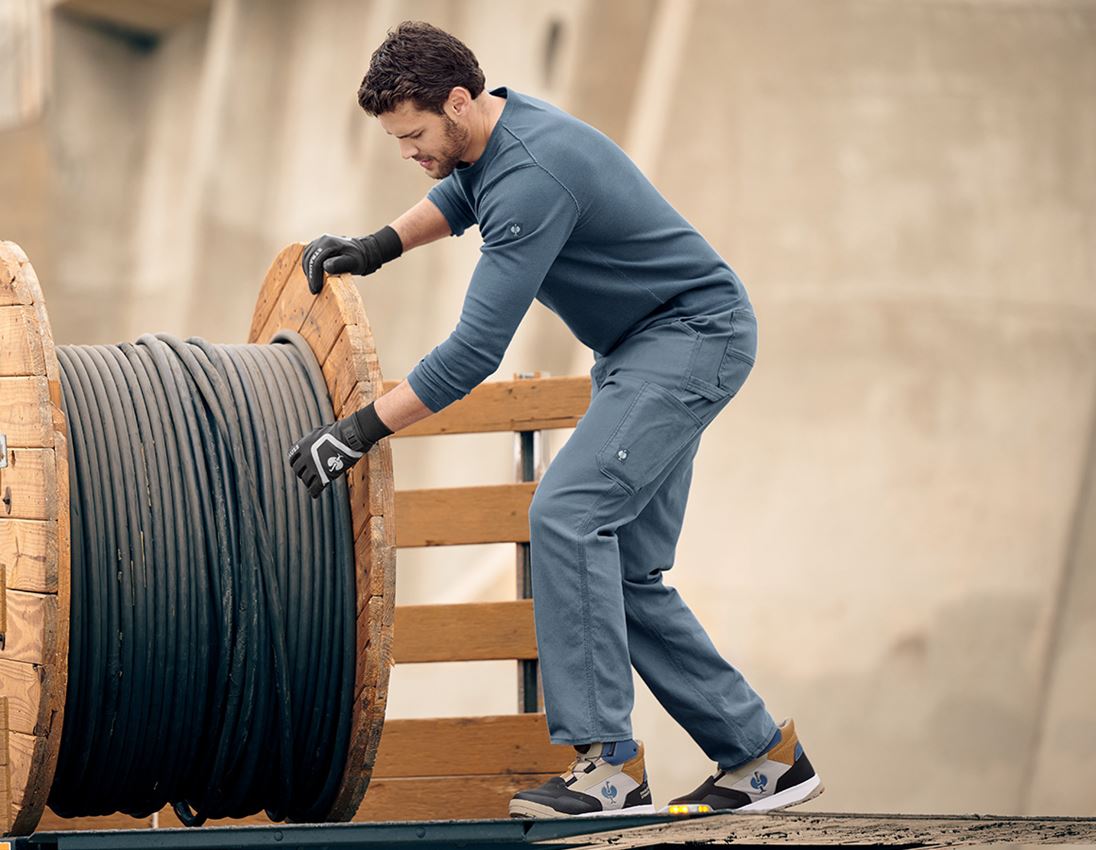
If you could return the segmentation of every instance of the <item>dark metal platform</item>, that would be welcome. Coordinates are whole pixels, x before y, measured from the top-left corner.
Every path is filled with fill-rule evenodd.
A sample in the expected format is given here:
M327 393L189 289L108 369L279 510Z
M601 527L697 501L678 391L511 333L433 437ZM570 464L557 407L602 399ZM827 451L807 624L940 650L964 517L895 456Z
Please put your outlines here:
M131 850L146 848L161 850L227 850L231 848L274 848L278 850L336 848L414 847L435 850L458 848L487 848L505 850L534 846L548 850L621 850L625 848L735 845L740 848L781 846L799 848L829 846L925 848L1006 844L1096 845L1096 817L1029 817L969 814L943 815L832 813L776 813L772 814L716 814L687 818L651 815L589 818L416 821L309 825L275 825L204 828L44 832L12 841L12 850Z

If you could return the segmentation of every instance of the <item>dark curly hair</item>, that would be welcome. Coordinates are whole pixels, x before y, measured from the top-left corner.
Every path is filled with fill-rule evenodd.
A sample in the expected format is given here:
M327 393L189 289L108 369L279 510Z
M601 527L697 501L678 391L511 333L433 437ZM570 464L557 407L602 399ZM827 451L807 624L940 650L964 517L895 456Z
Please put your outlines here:
M484 90L485 77L472 51L457 38L431 24L419 21L405 21L389 31L385 40L372 55L369 67L358 92L359 105L371 116L393 111L405 100L410 100L420 109L441 113L452 88L463 85L475 99Z

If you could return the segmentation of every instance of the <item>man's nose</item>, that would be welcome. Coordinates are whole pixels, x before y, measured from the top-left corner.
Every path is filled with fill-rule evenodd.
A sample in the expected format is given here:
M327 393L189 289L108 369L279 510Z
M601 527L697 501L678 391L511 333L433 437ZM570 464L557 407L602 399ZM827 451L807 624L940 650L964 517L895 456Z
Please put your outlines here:
M401 141L400 148L401 157L405 159L413 157L417 152L417 148L412 143Z

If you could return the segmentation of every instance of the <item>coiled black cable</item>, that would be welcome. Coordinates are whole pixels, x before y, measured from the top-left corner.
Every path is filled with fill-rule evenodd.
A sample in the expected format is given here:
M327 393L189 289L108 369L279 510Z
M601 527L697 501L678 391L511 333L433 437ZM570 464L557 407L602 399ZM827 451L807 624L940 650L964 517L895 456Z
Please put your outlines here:
M355 681L355 575L352 527L344 479L313 501L288 468L285 455L296 438L334 418L322 372L303 338L283 331L268 345L213 345L203 340L144 335L134 344L59 347L63 407L69 427L71 591L68 685L62 739L48 805L65 817L122 812L142 818L170 803L184 823L197 826L209 818L247 816L265 809L272 820L322 821L333 803L346 764Z

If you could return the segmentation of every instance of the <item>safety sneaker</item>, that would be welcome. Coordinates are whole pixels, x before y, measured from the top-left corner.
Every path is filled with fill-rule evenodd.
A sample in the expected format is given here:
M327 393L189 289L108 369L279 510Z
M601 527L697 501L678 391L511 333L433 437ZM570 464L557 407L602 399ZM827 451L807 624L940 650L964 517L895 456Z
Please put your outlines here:
M787 718L778 728L775 743L761 756L732 770L720 769L690 793L671 800L658 813L680 815L719 811L753 812L775 810L802 803L821 794L824 787L803 750L796 733L793 720Z
M644 763L644 750L642 742L632 740L576 746L576 756L568 770L535 788L518 792L509 803L510 817L531 818L633 814L653 814L655 810L649 788Z

